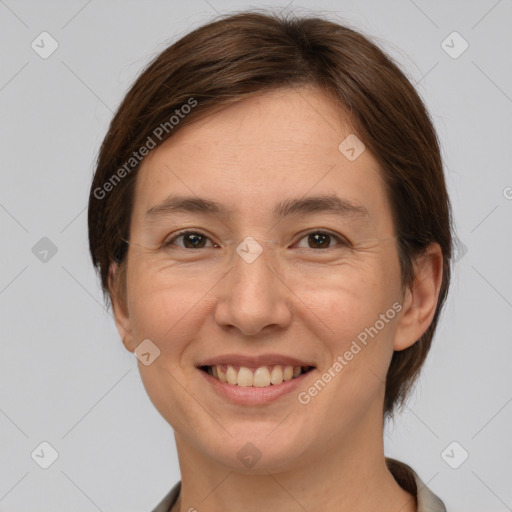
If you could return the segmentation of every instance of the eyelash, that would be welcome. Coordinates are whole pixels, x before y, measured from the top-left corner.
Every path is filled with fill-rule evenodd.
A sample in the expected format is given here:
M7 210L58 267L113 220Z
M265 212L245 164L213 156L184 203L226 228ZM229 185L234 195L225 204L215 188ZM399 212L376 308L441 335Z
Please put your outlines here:
M328 231L318 230L311 230L303 235L298 241L298 242L312 234L324 234L330 236L338 241L338 245L348 247L346 246L351 246L350 242L345 238L341 236ZM208 236L198 231L185 230L180 232L179 232L173 237L169 240L163 243L162 248L168 248L174 245L174 242L179 238L185 235L190 234L198 235L202 236L211 241ZM336 246L331 246L331 247L315 249L318 250L322 250L331 249ZM184 247L179 247L180 249L184 249L195 250ZM204 249L208 247L201 247L198 249Z

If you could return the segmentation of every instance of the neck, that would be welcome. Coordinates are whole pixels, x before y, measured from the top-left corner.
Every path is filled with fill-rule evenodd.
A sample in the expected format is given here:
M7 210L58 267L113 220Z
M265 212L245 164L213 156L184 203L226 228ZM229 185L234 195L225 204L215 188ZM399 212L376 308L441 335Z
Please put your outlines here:
M373 421L352 430L356 434L349 436L344 432L328 441L322 439L322 450L315 449L303 453L283 469L277 470L262 467L258 472L241 473L218 462L197 449L176 431L175 435L182 478L180 498L172 512L198 511L233 512L240 510L249 512L265 510L271 512L277 511L340 512L361 512L370 510L416 512L416 499L400 487L386 467L383 447L382 426Z

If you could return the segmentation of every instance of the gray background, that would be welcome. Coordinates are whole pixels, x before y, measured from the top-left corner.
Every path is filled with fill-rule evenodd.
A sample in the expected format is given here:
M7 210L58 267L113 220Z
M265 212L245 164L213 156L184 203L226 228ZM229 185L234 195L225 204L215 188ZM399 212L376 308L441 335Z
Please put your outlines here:
M94 161L112 113L143 66L166 45L220 13L264 4L220 0L158 1L28 1L0 0L0 43L2 64L0 72L1 152L0 220L1 224L0 279L1 342L0 373L0 511L149 511L180 477L172 432L150 403L141 384L135 358L123 348L103 300L87 252L86 205ZM441 139L458 234L462 242L448 303L432 350L415 392L396 424L386 427L386 453L410 464L453 512L512 511L512 388L510 366L512 359L512 275L510 268L512 249L512 69L512 1L294 1L286 8L302 15L316 10L369 34L399 61L418 88L432 114ZM30 456L43 440L49 442L60 455L45 471ZM458 58L450 57L440 44L455 30L470 44ZM30 45L45 30L58 42L58 49L45 60ZM461 39L447 40L453 54L463 48ZM46 236L58 250L53 255L48 241L38 242ZM456 469L463 457L465 449L470 457ZM288 2L272 4L284 8Z

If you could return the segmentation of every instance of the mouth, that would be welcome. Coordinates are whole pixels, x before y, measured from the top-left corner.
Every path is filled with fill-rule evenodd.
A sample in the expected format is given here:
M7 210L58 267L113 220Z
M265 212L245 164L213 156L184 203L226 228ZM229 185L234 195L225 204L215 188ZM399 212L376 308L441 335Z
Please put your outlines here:
M210 375L210 376L224 384L236 387L247 387L264 388L273 386L277 386L285 382L293 380L298 378L302 375L308 373L315 368L312 366L303 366L281 365L280 364L259 366L260 367L239 366L228 364L216 364L211 366L207 365L199 366L199 369Z

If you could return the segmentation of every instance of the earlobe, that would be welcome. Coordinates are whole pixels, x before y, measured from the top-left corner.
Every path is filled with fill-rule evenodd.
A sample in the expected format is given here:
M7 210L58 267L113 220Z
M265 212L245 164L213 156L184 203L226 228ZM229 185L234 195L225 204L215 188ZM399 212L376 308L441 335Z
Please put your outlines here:
M396 328L394 346L394 351L401 351L413 345L425 332L431 324L436 310L443 275L443 257L441 247L436 243L432 243L424 254L418 257L414 264L415 277L413 283L405 292L402 311Z
M122 271L118 263L114 262L110 264L109 271L109 290L116 326L125 348L132 353L134 350L131 325L125 295L120 293L119 284L120 277L117 273Z

